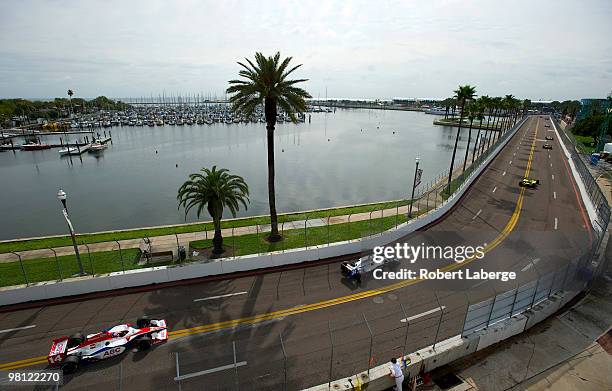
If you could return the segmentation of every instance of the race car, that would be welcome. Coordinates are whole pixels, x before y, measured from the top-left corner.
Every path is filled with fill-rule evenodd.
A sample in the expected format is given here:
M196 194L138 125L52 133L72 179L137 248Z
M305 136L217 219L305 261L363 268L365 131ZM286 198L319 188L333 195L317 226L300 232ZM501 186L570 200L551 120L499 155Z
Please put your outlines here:
M543 145L543 149L552 149L552 145L547 143Z
M131 347L137 347L139 351L148 350L153 345L157 345L166 342L168 338L166 320L157 320L145 318L139 318L135 324L121 324L94 334L85 335L78 333L69 337L65 336L54 340L49 352L47 359L50 366L60 368L65 375L76 372L81 364L98 361L119 355Z
M519 183L519 187L534 188L536 188L539 183L540 183L539 180L536 180L527 178L523 178Z
M551 136L545 136L545 139L548 140L553 140L553 137Z
M352 280L361 281L361 277L365 274L374 270L380 267L391 264L396 264L400 262L396 259L392 259L384 258L382 262L374 262L372 254L367 256L361 257L357 260L352 262L346 261L341 263L341 273L346 279Z
M545 126L546 127L550 127L550 124L546 123Z

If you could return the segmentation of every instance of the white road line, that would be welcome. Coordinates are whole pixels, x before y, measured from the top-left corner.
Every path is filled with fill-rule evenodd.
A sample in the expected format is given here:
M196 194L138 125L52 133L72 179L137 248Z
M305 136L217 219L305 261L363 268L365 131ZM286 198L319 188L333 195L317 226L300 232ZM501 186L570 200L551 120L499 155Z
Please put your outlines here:
M424 316L432 314L441 310L443 310L447 307L443 306L442 306L424 312L407 318L401 319L400 322L409 322L415 319L417 319Z
M557 198L556 191L553 191L553 198L556 199Z
M550 163L550 167L552 168L552 163Z
M549 153L548 156L549 160L551 157L551 155Z
M512 164L512 160L508 163L511 165Z
M554 174L551 175L552 180L554 180L555 176L554 178Z
M226 365L215 368L210 369L197 372L189 374L183 375L178 376L173 379L176 381L178 381L191 378L208 374L238 367L247 365L247 364L246 360L241 362L237 362L235 365L233 364Z
M557 230L558 228L558 221L557 217L555 217L554 222L554 229Z
M243 291L245 292L240 292L222 295L196 299L193 300L194 302L211 300L228 297L246 294L249 292Z
M36 325L29 325L27 326L12 328L8 329L0 330L0 334L2 333L6 333L16 331L30 329L36 327Z
M513 156L516 156L516 153L513 153Z
M479 210L472 219L473 219L473 220L477 218L482 211L482 209L479 209Z
M506 171L505 170L502 174L502 176L505 176L506 175Z
M492 191L492 193L496 193L495 192L497 188L498 187L494 187Z
M524 267L520 270L522 271L526 271L532 267L533 265L538 263L540 259L541 258L535 258Z
M490 282L486 279L476 284L472 285L472 288L475 288L488 282Z

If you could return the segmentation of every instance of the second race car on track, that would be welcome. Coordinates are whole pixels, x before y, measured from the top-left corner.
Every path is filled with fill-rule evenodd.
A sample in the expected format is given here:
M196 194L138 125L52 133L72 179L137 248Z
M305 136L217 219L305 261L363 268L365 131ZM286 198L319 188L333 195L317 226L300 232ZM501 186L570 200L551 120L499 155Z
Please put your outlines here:
M544 144L543 147L543 149L552 149L552 145L550 144Z
M153 345L157 345L166 342L168 338L167 329L165 320L157 320L145 318L139 318L135 324L121 324L94 334L85 335L78 333L69 337L65 336L54 340L47 358L49 366L61 368L65 375L75 372L82 363L93 362L116 356L122 353L129 347L137 347L140 351L147 350Z
M536 188L539 183L540 183L539 180L524 178L519 183L519 187L534 188Z

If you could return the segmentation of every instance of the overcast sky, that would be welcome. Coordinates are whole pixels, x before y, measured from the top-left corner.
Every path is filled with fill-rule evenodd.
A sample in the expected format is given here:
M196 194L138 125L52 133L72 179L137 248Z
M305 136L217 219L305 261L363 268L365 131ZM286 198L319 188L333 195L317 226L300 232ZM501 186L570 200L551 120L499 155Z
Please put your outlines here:
M359 98L426 97L445 98L460 84L475 84L478 94L499 95L510 93L520 98L557 99L606 96L612 88L612 0L557 1L434 1L327 1L323 0L191 1L60 1L2 0L0 4L0 96L29 98L63 96L68 88L75 90L77 96L133 97L165 94L223 94L229 80L238 73L237 61L258 51L271 54L279 50L283 56L293 56L295 62L305 64L296 75L311 79L304 87L315 97L337 97Z

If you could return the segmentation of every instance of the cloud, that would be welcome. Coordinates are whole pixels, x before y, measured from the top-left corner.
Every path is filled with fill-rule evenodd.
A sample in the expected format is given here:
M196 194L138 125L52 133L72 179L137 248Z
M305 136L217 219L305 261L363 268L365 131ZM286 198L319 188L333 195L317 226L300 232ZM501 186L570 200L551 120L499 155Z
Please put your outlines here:
M484 93L501 94L511 88L513 95L529 97L552 96L559 98L603 95L612 83L612 53L608 39L612 34L612 26L606 18L612 13L612 3L605 0L591 1L588 8L571 0L534 2L519 0L511 6L491 1L384 1L271 1L171 1L155 0L97 2L25 0L18 2L0 2L0 87L5 96L48 97L62 95L66 88L73 88L84 96L139 96L159 93L165 89L186 93L208 92L223 95L228 80L235 77L238 70L237 61L258 51L271 54L278 50L304 65L296 76L309 78L308 87L312 95L324 94L326 87L330 96L387 98L395 96L421 96L446 97L460 83L468 80Z

